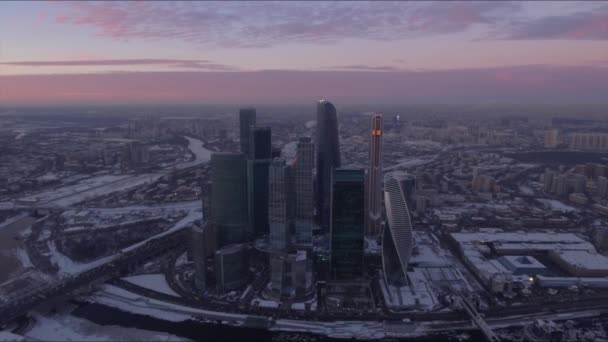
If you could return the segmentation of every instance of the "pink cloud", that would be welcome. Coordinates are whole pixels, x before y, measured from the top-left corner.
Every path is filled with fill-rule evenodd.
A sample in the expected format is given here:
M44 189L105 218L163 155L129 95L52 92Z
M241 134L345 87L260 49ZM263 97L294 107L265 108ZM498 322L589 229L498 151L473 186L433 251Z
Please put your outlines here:
M207 60L168 59L84 59L80 60L41 61L22 61L0 62L0 65L15 66L40 67L66 67L89 66L130 66L145 65L166 66L179 68L194 69L219 70L235 70L238 68L212 62Z
M248 72L148 72L96 74L0 76L0 104L111 104L134 103L152 104L161 103L288 103L313 101L321 95L344 102L372 103L404 103L420 101L435 102L497 100L523 102L605 102L605 91L608 87L608 68L590 66L554 67L540 65L502 68L431 71L398 71L394 72L356 71L291 71L283 70Z
M152 1L130 2L112 2L74 2L60 5L67 7L56 18L56 23L92 27L98 35L117 40L142 39L176 39L198 44L225 46L252 47L273 46L290 42L328 43L347 38L395 40L408 36L417 36L429 34L459 32L467 29L476 23L493 23L500 20L500 16L517 10L521 7L518 3L502 2L299 2L157 2Z

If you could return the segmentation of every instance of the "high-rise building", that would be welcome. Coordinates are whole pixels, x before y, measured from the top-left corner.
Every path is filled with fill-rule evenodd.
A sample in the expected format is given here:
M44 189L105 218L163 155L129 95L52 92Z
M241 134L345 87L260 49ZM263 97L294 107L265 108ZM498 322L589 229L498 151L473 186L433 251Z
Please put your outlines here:
M330 246L331 250L330 265L330 279L338 281L349 281L361 278L363 273L364 240L365 226L364 218L365 200L365 173L363 169L335 169L332 178L331 207L330 216L331 220L330 231Z
M240 137L241 152L248 156L250 152L250 148L251 126L256 125L256 110L253 108L244 108L239 111Z
M575 149L588 150L599 150L603 151L608 150L608 133L590 132L583 133L581 132L576 132L571 134L570 139L570 147Z
M314 213L314 194L313 183L314 155L314 145L309 137L303 137L298 140L296 150L296 162L294 170L295 176L295 232L294 241L297 245L304 246L308 246L312 245L312 233Z
M338 130L337 113L335 107L329 102L325 100L320 100L317 105L317 139L316 137L317 159L317 213L321 228L327 230L330 224L330 211L331 201L330 196L332 188L331 180L332 174L332 170L340 167L340 154Z
M272 152L271 139L271 129L268 127L252 127L250 141L250 153L247 168L248 190L249 224L251 232L254 236L260 236L268 233L269 229L268 220L268 191L269 187L268 178L269 166L272 160L271 157Z
M382 263L386 283L391 285L400 286L406 284L407 267L413 248L413 244L412 225L406 199L406 195L403 188L398 179L390 177L385 181L384 190L384 194L386 213L386 223L384 228L382 244Z
M383 118L381 113L373 113L371 120L371 132L369 148L369 166L367 180L367 212L368 218L366 223L367 227L367 235L374 236L379 235L382 215L381 211L382 201L382 182L383 178L382 167L382 140Z
M545 147L551 148L556 147L559 143L559 130L555 129L551 129L544 132L544 143Z
M248 274L248 262L247 247L243 244L233 244L222 248L215 253L215 269L217 286L217 290L220 292L230 291L238 288L242 286L247 282Z
M246 163L245 156L241 153L213 153L211 157L211 206L210 219L214 229L217 234L217 245L219 248L231 244L244 242L246 238L247 226L247 186Z
M195 274L194 272L195 287L200 291L206 291L206 268L205 235L204 228L197 225L192 225L192 251L194 262Z
M285 297L290 298L303 298L309 290L312 284L311 273L308 266L307 252L301 249L295 253L286 254L282 253L276 253L270 256L270 266L271 272L270 276L271 284L271 297L278 300Z
M286 294L287 284L286 274L287 272L286 268L288 267L286 260L286 255L282 253L274 253L269 256L270 268L270 294L272 298L278 300Z
M292 171L291 166L287 165L283 159L275 159L270 166L269 171L269 192L268 219L270 227L270 246L273 251L286 251L289 245L290 239L290 235L293 219L294 194L293 190Z

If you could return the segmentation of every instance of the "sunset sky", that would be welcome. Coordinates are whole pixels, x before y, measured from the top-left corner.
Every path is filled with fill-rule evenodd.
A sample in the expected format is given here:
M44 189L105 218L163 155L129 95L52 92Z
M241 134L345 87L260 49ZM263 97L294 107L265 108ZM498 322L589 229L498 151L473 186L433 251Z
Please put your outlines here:
M351 2L186 2L172 3L136 1L128 2L0 2L0 105L29 104L217 103L304 102L322 97L361 101L400 103L414 101L606 102L608 83L608 2L546 2Z

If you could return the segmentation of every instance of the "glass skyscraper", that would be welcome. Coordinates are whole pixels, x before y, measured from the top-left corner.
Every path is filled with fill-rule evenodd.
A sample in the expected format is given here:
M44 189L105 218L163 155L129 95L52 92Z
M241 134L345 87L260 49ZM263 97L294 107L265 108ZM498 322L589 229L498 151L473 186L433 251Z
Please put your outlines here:
M240 146L241 152L248 156L250 152L251 126L255 125L256 121L256 110L253 108L244 108L239 111L240 137Z
M317 136L316 140L317 156L317 213L320 225L323 229L328 230L330 223L330 207L331 203L330 196L332 184L331 183L332 169L340 167L340 155L337 116L335 107L329 102L325 100L320 100L317 105Z
M243 153L213 153L211 157L211 213L210 218L215 230L217 234L217 244L219 248L230 244L244 242L246 237L247 219L247 190L246 161Z
M295 243L301 246L308 246L312 245L312 233L314 213L314 194L313 183L314 155L314 145L309 137L302 137L297 141L296 158L296 162L294 170L295 176Z
M273 251L286 251L289 245L291 225L293 221L293 210L294 198L291 167L285 163L284 159L275 159L270 166L269 171L269 192L268 219L270 227L270 246Z
M363 169L334 169L332 181L331 204L330 246L331 250L330 265L330 279L338 281L350 281L360 279L363 275L364 240L365 226L364 220L365 198L365 173Z
M384 187L385 206L387 219L383 234L382 249L382 263L385 279L387 285L402 286L407 284L406 276L408 263L412 253L413 246L412 225L406 199L405 191L403 185L408 184L402 182L396 177L388 177L385 182Z
M271 129L268 127L252 127L250 142L251 142L249 159L247 162L247 174L248 192L247 196L249 211L249 226L254 236L260 236L268 233L269 229L268 220L268 193L269 187L268 178L272 152L271 141Z
M368 217L366 221L367 227L367 234L374 237L380 233L382 198L382 182L383 178L382 169L382 134L383 118L381 113L373 113L371 120L371 132L369 148L369 167L367 181L367 212Z

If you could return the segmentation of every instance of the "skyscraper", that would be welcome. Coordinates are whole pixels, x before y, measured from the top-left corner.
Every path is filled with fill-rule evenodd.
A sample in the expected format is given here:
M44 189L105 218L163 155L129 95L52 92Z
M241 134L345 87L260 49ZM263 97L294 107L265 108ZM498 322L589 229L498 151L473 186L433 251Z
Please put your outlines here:
M388 177L385 182L384 187L384 195L387 221L384 229L382 245L382 263L386 283L390 285L401 286L406 284L407 266L412 252L413 246L412 226L406 199L406 195L402 186L403 183L394 177Z
M250 148L251 126L255 125L256 121L256 110L253 108L244 108L239 111L240 137L241 152L248 156L250 152Z
M310 246L312 243L312 233L314 209L313 196L314 198L313 180L314 158L314 145L309 137L303 137L298 140L296 152L295 177L295 243L302 246Z
M324 229L328 229L330 224L330 209L331 203L330 196L332 184L331 185L332 169L341 167L340 156L337 116L335 107L329 102L325 100L320 100L317 105L317 137L316 141L317 155L317 213L320 225Z
M244 242L246 236L247 222L247 186L246 163L245 156L241 153L213 153L211 157L211 208L210 219L217 234L217 244L219 248L231 244Z
M291 167L285 163L284 159L275 159L270 166L269 171L269 192L268 219L270 227L270 246L273 251L286 251L290 242L290 238L289 234L293 220L293 210L294 198Z
M369 167L367 181L367 212L368 218L367 223L367 235L374 236L380 233L381 216L382 194L382 134L383 118L381 113L373 113L371 120L371 133L369 149Z
M330 245L331 249L330 268L330 279L340 281L349 281L361 278L363 273L364 235L365 225L364 220L365 194L365 173L363 169L335 169L332 178L331 207L330 216L331 220L330 231Z
M272 150L271 141L271 129L268 127L252 127L250 141L251 142L249 159L247 162L247 172L249 219L249 226L254 236L258 236L267 234L269 230L268 221L268 178L269 166L272 160L271 157Z
M247 282L249 265L248 261L247 248L245 244L231 244L216 251L215 256L215 268L217 288L218 292L223 292L236 289L242 286Z

